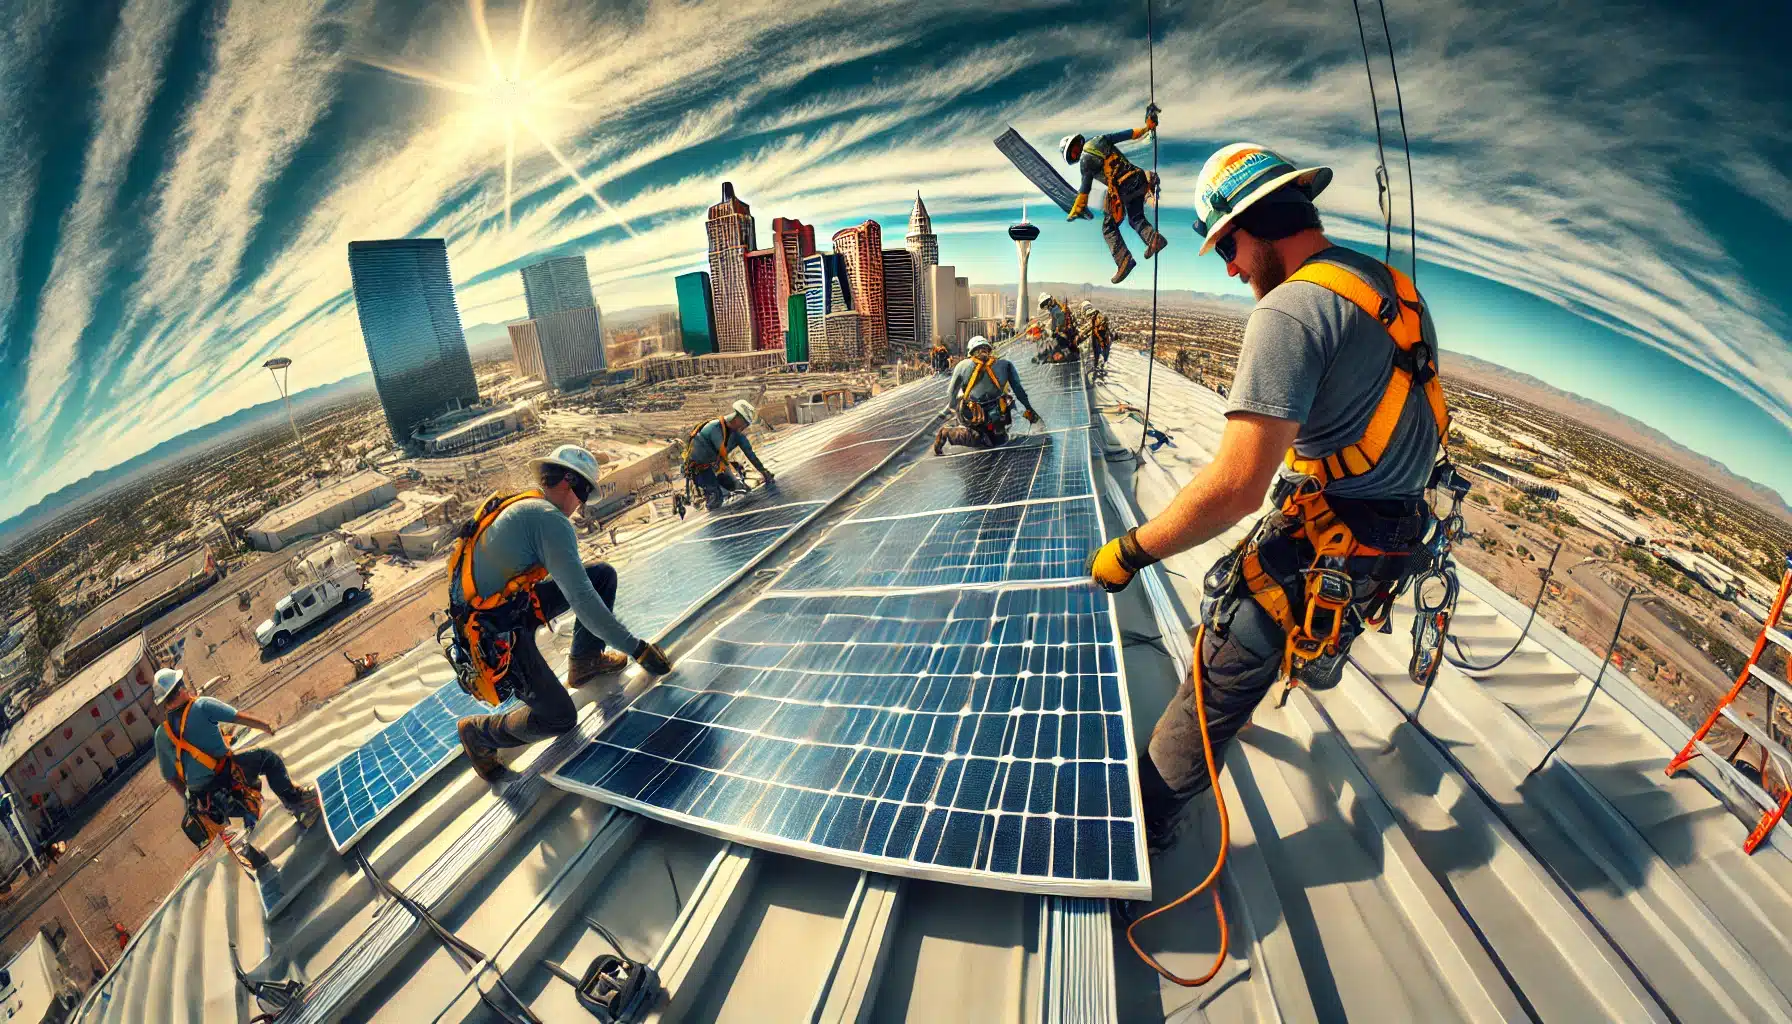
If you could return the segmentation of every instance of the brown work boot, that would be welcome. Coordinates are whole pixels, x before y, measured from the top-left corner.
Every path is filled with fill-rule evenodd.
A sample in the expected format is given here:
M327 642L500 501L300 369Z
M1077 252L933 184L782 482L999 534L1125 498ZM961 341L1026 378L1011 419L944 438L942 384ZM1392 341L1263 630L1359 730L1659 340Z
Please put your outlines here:
M619 673L628 666L629 658L621 652L613 649L606 649L595 655L574 655L569 660L568 677L567 686L574 689L582 688L598 676Z
M1155 254L1168 246L1168 238L1159 232L1152 242L1148 244L1144 252L1144 258L1149 259L1153 258Z
M457 722L458 737L474 771L483 781L492 782L503 776L507 769L496 757L497 748L488 745L477 737L478 717L464 717Z
M1122 282L1132 271L1136 267L1136 262L1129 254L1124 263L1120 264L1116 272L1111 279L1111 283L1118 284Z
M946 443L946 428L942 427L936 434L933 446L933 454L937 456L943 455L944 447Z

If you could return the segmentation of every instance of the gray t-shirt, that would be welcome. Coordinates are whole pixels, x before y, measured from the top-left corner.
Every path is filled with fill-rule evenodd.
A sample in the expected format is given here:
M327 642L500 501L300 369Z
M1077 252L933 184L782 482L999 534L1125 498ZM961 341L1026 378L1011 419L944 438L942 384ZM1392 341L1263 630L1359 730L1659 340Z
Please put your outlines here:
M560 587L579 623L609 646L632 656L641 641L623 625L592 586L577 548L577 539L571 521L546 499L527 499L505 508L484 532L473 552L474 581L481 594L490 595L500 590L508 580L538 565L546 568L552 581ZM459 580L453 579L450 588L459 595Z
M1294 447L1303 459L1329 454L1361 438L1392 374L1395 348L1385 328L1354 303L1319 285L1303 281L1282 283L1259 302L1248 320L1226 411L1251 412L1301 423ZM1341 497L1375 499L1422 497L1438 452L1437 427L1422 388L1413 388L1386 453L1370 472L1329 485L1327 492ZM1372 257L1336 245L1314 258L1347 265L1391 295L1393 286L1383 265ZM1424 336L1436 351L1436 330L1427 309L1421 316Z
M186 711L185 728L182 737L185 742L215 758L222 758L228 752L219 725L237 722L237 710L226 703L210 697L197 697L191 703L190 710ZM155 743L158 766L164 779L178 782L175 761L176 749L166 729L158 726L155 732ZM212 778L213 772L184 751L180 756L184 762L185 784L189 791L201 790ZM181 711L169 713L172 728L181 726Z

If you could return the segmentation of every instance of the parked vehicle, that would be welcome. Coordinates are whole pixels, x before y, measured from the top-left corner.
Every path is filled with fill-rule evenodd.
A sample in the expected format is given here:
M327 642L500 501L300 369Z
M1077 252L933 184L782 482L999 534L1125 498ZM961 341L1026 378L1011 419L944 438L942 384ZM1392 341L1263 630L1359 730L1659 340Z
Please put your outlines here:
M355 562L352 549L345 543L337 542L303 559L296 567L300 583L276 603L274 614L255 628L257 643L264 649L281 650L289 646L301 631L315 624L334 608L357 601L366 591L366 581Z

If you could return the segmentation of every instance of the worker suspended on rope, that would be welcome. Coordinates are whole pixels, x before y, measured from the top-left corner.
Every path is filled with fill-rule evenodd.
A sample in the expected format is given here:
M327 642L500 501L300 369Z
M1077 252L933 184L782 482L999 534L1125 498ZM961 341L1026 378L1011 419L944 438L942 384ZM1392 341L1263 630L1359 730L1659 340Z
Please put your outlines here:
M265 779L302 828L310 828L321 815L316 788L293 784L281 755L265 748L234 752L219 727L233 722L274 735L275 725L212 697L196 697L186 685L184 671L168 667L157 671L152 684L152 697L161 707L164 719L154 736L158 766L163 779L182 797L185 805L182 829L195 844L202 848L227 829L231 818L243 819L246 829L260 819L262 802L261 779ZM232 850L250 870L258 873L270 865L265 853L240 839Z
M758 420L753 404L743 399L736 401L727 415L708 421L691 433L686 445L683 468L688 494L702 494L707 509L714 512L721 507L730 492L744 492L750 489L730 461L730 455L737 451L744 454L767 485L776 478L759 460L745 431Z
M1120 232L1120 221L1128 220L1145 245L1144 258L1150 259L1167 246L1167 240L1153 226L1144 211L1145 201L1160 187L1156 173L1143 171L1118 150L1119 143L1141 139L1157 128L1158 109L1154 103L1147 107L1145 127L1086 138L1081 134L1068 135L1060 140L1060 151L1067 164L1078 165L1081 175L1080 188L1066 219L1092 218L1087 208L1091 186L1099 176L1106 190L1102 231L1117 268L1111 280L1117 285L1130 274L1136 263Z
M1080 349L1078 343L1078 325L1066 302L1046 293L1041 295L1038 305L1045 318L1040 336L1041 344L1034 356L1034 363L1054 363L1071 362L1080 359Z
M576 708L567 687L580 688L601 677L606 681L597 703L612 717L622 706L621 672L632 656L650 675L669 673L671 664L660 647L633 634L613 613L618 574L605 562L583 563L570 517L590 498L598 478L597 460L584 448L563 444L550 455L531 461L538 487L527 492L493 495L461 530L449 557L450 615L442 629L453 629L448 654L462 688L493 707L515 697L523 705L503 712L460 718L457 733L475 772L489 782L503 775L498 750L533 743L568 732L577 722ZM536 629L571 609L576 615L565 686L537 647Z
M1226 262L1228 273L1250 285L1259 303L1246 326L1218 455L1161 514L1091 555L1090 574L1108 590L1122 589L1142 568L1217 536L1257 509L1272 481L1275 509L1259 521L1246 540L1214 564L1206 579L1196 666L1159 719L1139 768L1149 844L1157 850L1172 844L1183 807L1212 784L1200 729L1204 717L1215 763L1278 678L1331 686L1353 637L1384 620L1396 594L1424 562L1424 540L1436 521L1423 497L1439 471L1448 418L1436 372L1436 333L1424 304L1406 276L1370 257L1330 243L1313 202L1333 177L1329 167L1299 168L1264 147L1236 143L1213 154L1200 173L1195 229Z
M1086 300L1081 303L1080 309L1085 318L1084 331L1090 341L1093 358L1098 366L1106 364L1110 355L1112 342L1112 330L1105 313L1096 307L1090 301Z
M946 444L979 448L991 448L1006 442L1014 403L1019 402L1029 423L1038 423L1039 419L1013 365L1007 359L995 357L992 344L983 336L975 336L967 344L968 356L955 367L949 391L952 400L946 412L957 420L940 427L934 442L934 455L942 455Z

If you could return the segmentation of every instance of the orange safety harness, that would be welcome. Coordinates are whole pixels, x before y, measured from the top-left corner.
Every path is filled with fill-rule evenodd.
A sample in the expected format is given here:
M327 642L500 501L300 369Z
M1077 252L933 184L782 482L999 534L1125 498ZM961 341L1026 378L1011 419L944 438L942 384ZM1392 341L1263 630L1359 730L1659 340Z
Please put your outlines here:
M704 428L708 425L708 420L691 432L687 440L684 464L684 471L687 478L706 469L715 469L719 470L728 464L730 433L727 423L727 417L720 417L717 421L720 425L722 437L716 461L699 463L693 460L691 453L694 449L694 443Z
M1125 157L1119 150L1098 137L1085 142L1084 149L1102 157L1102 175L1106 190L1104 208L1107 216L1117 222L1124 220L1124 207L1121 196L1122 188L1129 185L1134 176L1145 175L1146 195L1150 194L1154 183L1144 171Z
M997 380L993 371L993 357L989 360L973 359L973 370L967 381L959 407L960 418L968 425L981 426L991 422L1006 424L1011 421L1011 408L1007 382ZM997 385L998 391L995 400L998 418L992 422L983 402L972 396L972 392L982 374L987 374L989 380Z
M546 497L538 489L509 495L495 494L485 502L476 518L463 526L450 554L449 576L459 581L460 600L451 600L450 618L443 628L453 628L453 643L445 645L463 691L485 703L496 707L515 692L508 678L512 653L520 629L532 630L546 621L535 588L549 573L539 564L509 579L499 591L490 595L479 595L473 571L473 553L483 534L504 510L523 500Z
M1412 572L1410 553L1420 544L1431 515L1421 502L1388 520L1364 511L1364 503L1328 498L1329 485L1370 472L1387 452L1415 387L1424 391L1441 447L1449 432L1450 417L1438 376L1435 349L1424 338L1421 301L1409 277L1387 266L1396 293L1388 296L1352 268L1326 261L1308 261L1288 279L1319 285L1357 306L1383 326L1396 350L1390 377L1361 437L1334 451L1303 457L1291 446L1284 461L1299 483L1282 487L1277 522L1267 522L1241 546L1234 563L1248 593L1283 628L1287 636L1282 674L1294 685L1293 671L1318 658L1338 654L1350 607L1362 598L1358 582L1366 577L1380 584L1364 603L1366 624L1378 626ZM1306 563L1294 578L1265 564L1264 545L1293 537Z
M260 786L250 786L246 777L232 755L228 739L225 739L226 752L221 756L213 756L187 741L184 736L193 701L189 701L180 709L178 726L171 715L163 720L162 729L175 749L174 760L176 774L182 788L187 789L183 755L191 757L217 777L222 776L227 780L224 788L210 787L203 793L188 793L189 803L182 827L199 846L226 831L231 813L241 813L253 821L261 815L262 795Z

